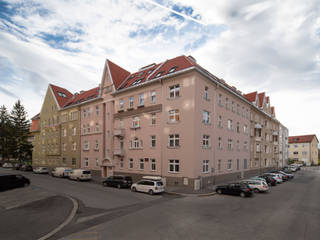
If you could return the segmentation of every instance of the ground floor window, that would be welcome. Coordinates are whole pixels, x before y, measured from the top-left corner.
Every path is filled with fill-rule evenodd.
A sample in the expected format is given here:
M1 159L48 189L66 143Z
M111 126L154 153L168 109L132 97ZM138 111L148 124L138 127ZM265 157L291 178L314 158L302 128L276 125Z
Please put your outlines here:
M221 171L221 161L223 160L218 160L218 171Z
M139 163L140 170L144 170L144 159L140 159L140 165Z
M66 158L64 156L62 159L62 163L65 164L66 164Z
M89 162L88 158L84 158L86 168L87 166L88 168Z
M152 171L156 171L156 160L155 159L151 159L151 169Z
M240 167L240 163L238 158L237 161L237 167L236 165L237 169L238 171Z
M203 160L203 173L208 173L209 171L209 160Z
M99 161L97 157L96 159L96 165L98 168L99 165Z
M120 168L121 170L124 166L124 159L122 157L120 160Z
M180 169L179 162L179 160L169 160L169 172L174 173L178 173Z
M227 165L227 169L230 170L232 169L232 160L228 160Z
M133 169L133 163L134 165L133 160L131 157L129 160L129 168L132 169Z
M76 165L76 158L72 158L72 165Z

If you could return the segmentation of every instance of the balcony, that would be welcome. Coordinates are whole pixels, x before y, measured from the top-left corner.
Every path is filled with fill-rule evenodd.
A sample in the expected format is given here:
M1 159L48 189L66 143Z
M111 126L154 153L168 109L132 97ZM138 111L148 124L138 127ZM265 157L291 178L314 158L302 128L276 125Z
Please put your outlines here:
M261 137L257 136L255 137L255 141L261 142Z
M124 150L122 149L115 149L114 152L115 153L112 155L117 156L123 157L124 155Z
M121 128L119 129L114 129L114 136L119 137L124 137L125 133L125 129Z

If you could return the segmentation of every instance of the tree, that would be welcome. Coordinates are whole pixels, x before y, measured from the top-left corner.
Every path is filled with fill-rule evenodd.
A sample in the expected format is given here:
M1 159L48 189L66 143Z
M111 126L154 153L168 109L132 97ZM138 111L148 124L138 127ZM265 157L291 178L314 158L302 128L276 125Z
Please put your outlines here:
M30 125L29 120L27 120L27 114L25 110L23 105L21 103L19 99L14 105L10 116L12 127L12 131L13 141L11 146L15 148L13 148L9 149L12 151L13 157L17 159L21 162L32 157L30 155L32 152L32 145L28 140L29 131Z
M7 159L9 159L10 155L10 151L9 147L11 138L10 136L10 133L12 129L10 118L7 109L3 104L0 108L0 153L2 160Z

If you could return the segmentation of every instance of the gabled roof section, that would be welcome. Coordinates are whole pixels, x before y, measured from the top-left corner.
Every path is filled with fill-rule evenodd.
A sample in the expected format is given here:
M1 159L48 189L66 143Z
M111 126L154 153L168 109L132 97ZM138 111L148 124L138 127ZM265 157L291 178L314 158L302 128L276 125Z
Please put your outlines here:
M127 78L125 83L119 88L117 89L123 89L140 84L144 82L162 77L166 75L172 74L197 65L196 64L192 57L188 57L184 55L177 57L158 64L151 64L147 66L140 69L139 71L132 74Z
M246 94L244 94L244 97L248 100L253 103L254 102L256 101L257 95L257 91L254 92Z
M69 107L78 104L94 99L98 97L99 93L99 87L98 87L85 91L83 91L79 93L76 93L67 101L63 107Z
M309 135L293 136L289 136L288 142L291 143L308 143L312 142L312 141L314 137L318 140L315 134L311 134L313 135Z
M265 98L265 92L261 93L258 94L259 100L259 106L260 108L263 107L264 102Z
M107 59L107 62L110 72L113 83L116 89L120 88L119 87L126 79L130 74L131 73L122 68L116 64Z
M74 95L67 90L67 89L56 86L52 84L49 84L56 99L58 103L60 108L62 108L66 103L66 102Z

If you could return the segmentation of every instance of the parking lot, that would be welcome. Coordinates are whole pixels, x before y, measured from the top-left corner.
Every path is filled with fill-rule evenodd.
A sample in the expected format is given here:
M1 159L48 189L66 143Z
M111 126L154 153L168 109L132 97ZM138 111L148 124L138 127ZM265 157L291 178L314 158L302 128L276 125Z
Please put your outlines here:
M257 193L251 198L241 198L237 196L221 195L202 197L180 197L164 195L150 196L146 194L133 193L126 189L107 188L87 182L78 182L55 178L43 175L35 175L31 173L22 173L29 176L32 182L32 186L36 186L54 194L68 194L78 199L81 204L81 210L73 222L51 239L104 239L108 237L112 239L298 239L318 239L320 232L319 226L320 222L320 171L309 168L296 173L294 179L271 188L268 193Z

